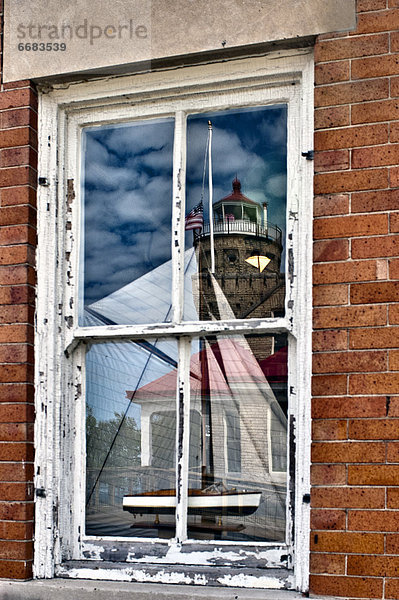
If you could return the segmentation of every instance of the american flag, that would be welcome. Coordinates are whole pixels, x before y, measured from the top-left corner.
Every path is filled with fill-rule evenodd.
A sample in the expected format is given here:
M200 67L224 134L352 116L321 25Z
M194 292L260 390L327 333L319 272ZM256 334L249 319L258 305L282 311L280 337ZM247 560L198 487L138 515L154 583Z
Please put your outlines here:
M185 230L202 229L203 225L203 205L202 201L194 207L187 215L185 221Z

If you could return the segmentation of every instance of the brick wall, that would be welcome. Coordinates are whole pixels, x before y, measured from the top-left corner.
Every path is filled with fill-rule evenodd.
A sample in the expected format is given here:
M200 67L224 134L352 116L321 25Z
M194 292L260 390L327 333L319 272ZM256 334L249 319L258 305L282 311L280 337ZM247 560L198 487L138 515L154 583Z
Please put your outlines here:
M315 130L314 311L312 491L311 538L311 588L313 592L355 598L399 598L399 486L399 417L399 223L399 34L399 0L357 0L358 24L355 32L321 36L316 44Z
M34 410L33 377L34 272L34 253L36 236L35 223L35 196L37 153L37 98L29 82L18 82L14 84L1 84L0 95L0 578L29 578L32 573L33 543L33 432Z

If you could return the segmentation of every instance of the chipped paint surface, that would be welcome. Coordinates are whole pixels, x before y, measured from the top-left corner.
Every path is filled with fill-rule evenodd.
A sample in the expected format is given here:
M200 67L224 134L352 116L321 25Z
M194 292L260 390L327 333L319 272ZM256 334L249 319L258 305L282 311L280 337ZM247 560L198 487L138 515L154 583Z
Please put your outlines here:
M284 581L276 580L276 578L268 577L258 577L250 576L243 574L239 574L237 575L226 575L223 577L218 579L218 582L222 585L230 587L258 588L283 589L285 585Z
M308 583L308 557L309 505L301 506L303 495L309 492L309 434L311 281L309 268L311 252L312 164L301 157L301 149L312 147L312 113L313 63L308 50L278 52L270 55L142 75L104 79L87 83L56 85L40 98L40 172L49 180L49 186L39 188L38 207L39 224L37 325L36 334L36 487L46 490L45 497L36 497L35 577L53 577L56 564L58 575L67 577L167 583L209 584L212 570L212 585L247 587L284 587L306 591ZM83 540L85 485L84 476L85 454L84 360L86 343L160 336L192 336L221 333L228 335L247 333L290 332L289 372L291 389L290 404L296 448L291 504L288 509L287 546L231 544L186 540L186 488L188 427L182 440L180 499L177 515L177 543L168 544L149 540ZM288 202L293 218L288 218L288 247L295 258L290 267L290 281L285 318L194 323L182 322L182 273L184 225L185 145L184 141L186 112L285 102L289 104L288 179ZM130 119L158 117L175 114L175 158L173 232L174 273L173 278L174 310L172 323L143 326L78 328L78 308L80 199L80 133L83 127ZM188 380L181 376L179 388L183 395L183 412L188 410ZM295 504L300 507L293 522L290 516ZM187 366L187 347L179 357ZM294 577L286 569L287 563L295 568ZM69 560L81 565L64 567ZM294 537L296 545L295 555L290 544ZM113 567L119 559L123 561L118 569Z
M59 566L57 573L58 576L68 576L69 578L84 579L105 579L113 581L127 582L152 583L199 585L207 585L207 580L204 576L197 574L193 576L189 576L183 573L174 572L170 570L159 570L156 574L151 574L143 570L138 570L127 567L121 570L111 569L77 569L66 570Z

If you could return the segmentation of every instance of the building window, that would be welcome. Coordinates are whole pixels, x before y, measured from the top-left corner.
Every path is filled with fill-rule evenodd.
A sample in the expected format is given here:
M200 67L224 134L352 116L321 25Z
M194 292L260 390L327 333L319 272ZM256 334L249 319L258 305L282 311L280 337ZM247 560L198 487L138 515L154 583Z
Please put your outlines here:
M56 502L59 513L50 525L57 538L49 536L48 516L38 517L36 576L87 576L95 560L98 577L128 562L125 580L140 580L143 560L135 560L135 546L146 558L148 581L158 581L154 565L172 562L182 582L232 584L239 572L227 567L229 552L239 552L238 567L248 575L243 584L261 586L263 568L271 568L266 586L306 589L306 571L294 565L293 540L306 536L307 509L299 502L308 490L309 296L309 241L311 168L300 154L309 142L312 54L297 51L272 63L269 56L191 68L173 71L116 79L106 93L103 81L72 86L73 90L57 89L41 98L43 126L41 167L62 183L41 190L41 242L56 240L55 258L39 255L39 269L47 272L39 285L38 344L48 343L39 360L38 397L54 398L38 416L38 435L46 426L55 445L49 449L42 439L37 458L37 485L46 491L38 500L39 515ZM211 564L222 560L224 575L212 574ZM61 163L55 164L52 144L56 142ZM51 367L62 353L64 357L54 372ZM45 318L44 299L53 306ZM201 582L194 571L201 565Z

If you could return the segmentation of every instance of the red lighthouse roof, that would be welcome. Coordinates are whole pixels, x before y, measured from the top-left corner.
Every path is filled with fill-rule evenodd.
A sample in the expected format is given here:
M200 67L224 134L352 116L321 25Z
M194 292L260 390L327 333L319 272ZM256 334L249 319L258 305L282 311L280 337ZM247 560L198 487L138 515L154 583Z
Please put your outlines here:
M230 203L232 202L243 203L241 202L257 205L259 204L246 196L241 192L241 182L236 176L232 183L233 190L232 193L222 198L218 203L222 202L224 203L228 202Z

